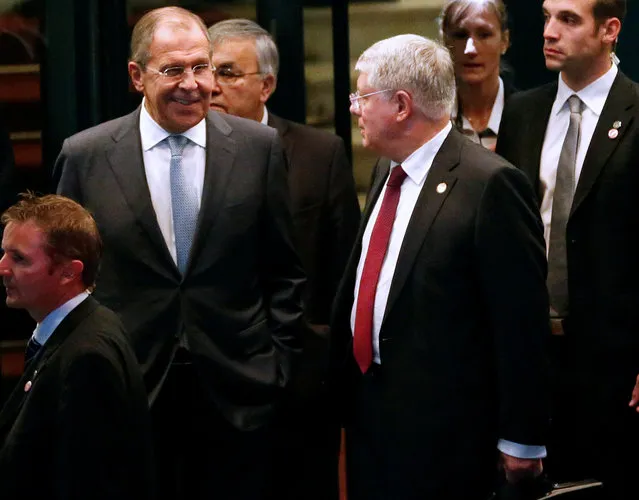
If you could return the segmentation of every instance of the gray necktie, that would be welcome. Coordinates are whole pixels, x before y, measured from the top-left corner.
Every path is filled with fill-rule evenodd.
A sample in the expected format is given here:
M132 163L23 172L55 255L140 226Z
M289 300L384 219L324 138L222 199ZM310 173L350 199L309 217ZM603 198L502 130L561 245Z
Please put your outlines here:
M170 135L167 139L171 152L170 169L170 178L172 213L177 259L177 266L181 273L185 273L197 223L198 211L198 202L196 192L188 182L182 164L182 152L188 141L186 137L179 135Z
M577 95L572 95L568 100L570 111L570 120L568 130L562 148L556 174L556 181L553 199L548 258L548 276L547 280L552 316L565 317L568 313L568 304L569 300L568 291L567 256L566 241L566 228L572 204L575 186L575 167L580 135L580 129L583 107L583 103Z

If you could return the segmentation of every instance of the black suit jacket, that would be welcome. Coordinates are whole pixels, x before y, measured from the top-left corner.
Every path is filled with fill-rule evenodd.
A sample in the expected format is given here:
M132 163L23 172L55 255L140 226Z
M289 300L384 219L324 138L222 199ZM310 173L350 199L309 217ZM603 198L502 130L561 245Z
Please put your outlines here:
M288 164L288 180L297 248L307 277L307 284L304 295L306 316L309 322L316 325L329 325L331 307L358 229L361 215L351 167L348 161L342 139L335 135L311 127L286 120L269 113L269 125L277 129L281 139Z
M593 376L594 380L609 401L626 408L639 366L639 256L639 217L635 211L639 206L639 139L639 86L619 72L612 86L588 149L578 182L566 231L569 293L569 318L563 323L585 372L598 373L602 368L609 377ZM548 120L557 90L557 82L514 95L506 107L496 151L521 169L535 187L540 201L542 193L539 178L540 158ZM616 138L610 138L608 134L618 120L621 124Z
M462 491L473 491L477 498L488 497L495 474L498 438L530 445L544 445L547 416L545 385L544 339L548 333L548 304L545 284L546 272L542 226L529 183L519 171L492 153L468 140L453 128L436 155L409 222L394 273L380 333L381 374L378 393L384 441L388 447L386 484L398 500L425 498L458 498ZM334 321L334 386L341 395L341 404L347 411L362 378L352 356L351 309L353 305L356 271L362 248L362 234L389 173L389 161L379 164L356 244L336 299ZM344 416L349 432L349 411Z
M74 499L151 499L154 486L150 426L145 388L138 365L121 323L115 314L90 297L74 309L60 324L26 370L0 414L0 488L3 500L33 498L69 500Z
M152 401L160 388L178 344L178 338L184 331L197 369L212 400L231 423L241 429L258 428L271 418L274 406L289 378L291 353L297 348L304 277L290 237L292 231L284 161L276 131L255 122L210 111L206 119L207 141L204 185L198 224L185 276L180 275L159 229L145 177L137 111L67 138L55 166L60 180L57 192L77 200L94 214L103 238L105 250L95 296L120 315L134 343Z
M269 125L276 128L283 144L288 166L288 180L296 246L307 278L307 283L303 297L305 317L310 324L310 328L305 329L304 352L298 360L298 369L293 386L299 398L314 397L315 391L326 376L330 332L328 327L332 305L358 230L361 215L351 167L347 159L343 141L337 136L311 127L286 120L269 113Z

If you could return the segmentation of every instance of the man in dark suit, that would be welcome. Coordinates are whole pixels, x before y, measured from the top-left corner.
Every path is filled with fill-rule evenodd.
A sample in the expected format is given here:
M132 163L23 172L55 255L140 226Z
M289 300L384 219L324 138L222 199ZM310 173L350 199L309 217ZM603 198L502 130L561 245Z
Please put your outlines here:
M210 64L210 41L201 19L184 9L172 7L150 11L138 21L133 32L129 71L135 88L144 94L143 106L131 114L88 130L66 140L55 168L60 176L59 191L78 200L93 212L105 240L105 258L98 280L98 296L120 315L131 335L145 375L152 405L161 493L165 498L261 499L270 473L271 421L289 376L292 353L296 350L304 279L292 242L284 159L276 132L251 121L208 111L214 76Z
M639 278L637 233L639 222L632 208L637 206L639 150L639 87L618 70L612 56L626 9L625 0L546 0L543 5L545 18L544 51L547 68L560 72L558 81L514 96L506 107L496 151L527 174L538 196L548 249L552 342L553 410L548 469L558 479L596 478L604 482L607 498L623 498L632 488L639 461L639 417L628 404L639 367Z
M283 119L267 110L266 103L276 88L279 59L277 47L268 32L252 21L244 19L232 19L217 23L209 28L213 49L212 60L217 72L216 84L213 88L211 102L212 109L255 120L275 128L280 135L288 162L288 184L291 196L295 241L308 281L304 296L305 316L311 327L306 330L303 355L299 357L286 412L282 412L279 463L287 466L278 468L276 498L329 500L338 496L336 452L339 430L329 418L325 389L322 385L328 362L330 308L354 241L361 217L351 167L346 157L343 141L335 135Z
M491 494L498 457L509 482L540 474L546 423L543 342L549 330L542 229L532 190L524 175L493 153L464 138L449 122L455 94L453 65L448 51L437 43L415 35L402 35L378 42L364 52L357 62L357 92L351 96L351 112L357 117L364 145L387 159L379 161L355 247L334 305L332 364L335 376L332 382L346 421L347 474L350 500L485 499Z
M150 499L154 489L152 443L146 393L142 376L121 322L113 312L99 304L87 291L93 287L101 252L101 241L95 222L87 211L71 200L55 195L40 197L25 195L23 199L3 213L1 221L6 226L2 241L3 256L0 262L0 271L7 294L8 307L25 309L38 324L27 348L25 372L0 414L0 488L4 500L31 498L72 499Z

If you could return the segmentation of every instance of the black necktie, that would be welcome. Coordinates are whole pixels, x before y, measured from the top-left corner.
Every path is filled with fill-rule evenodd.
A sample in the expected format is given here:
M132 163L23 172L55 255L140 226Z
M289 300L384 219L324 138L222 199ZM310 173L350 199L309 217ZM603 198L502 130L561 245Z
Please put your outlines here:
M35 338L33 335L28 341L25 353L25 368L36 355L42 346Z

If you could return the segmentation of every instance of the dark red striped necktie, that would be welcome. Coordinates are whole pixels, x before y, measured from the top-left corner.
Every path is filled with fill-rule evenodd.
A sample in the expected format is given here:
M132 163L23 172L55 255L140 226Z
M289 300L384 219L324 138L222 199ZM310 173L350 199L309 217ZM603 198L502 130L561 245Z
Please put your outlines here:
M360 282L357 303L353 346L354 356L362 372L365 373L371 365L373 356L372 337L373 318L375 298L380 272L387 250L400 196L401 186L407 175L399 164L392 169L386 188L382 204L372 231Z

